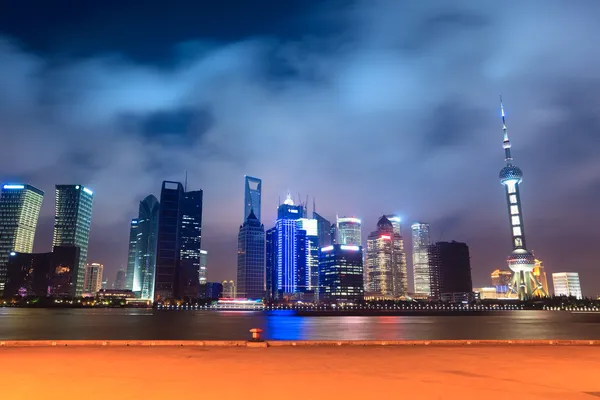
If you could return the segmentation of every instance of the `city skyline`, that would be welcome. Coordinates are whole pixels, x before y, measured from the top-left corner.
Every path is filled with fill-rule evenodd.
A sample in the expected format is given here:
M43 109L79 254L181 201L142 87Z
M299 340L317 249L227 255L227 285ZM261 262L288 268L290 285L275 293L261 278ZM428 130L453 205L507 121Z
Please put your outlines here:
M279 4L266 16L239 3L245 18L218 11L219 5L174 16L178 26L155 30L162 14L154 5L138 20L135 9L123 5L113 22L129 33L132 19L141 24L130 41L119 40L123 35L105 31L95 12L75 4L81 26L70 28L52 16L65 12L58 6L32 30L26 6L13 5L1 15L0 56L7 71L2 77L0 131L11 132L8 147L28 150L28 162L16 150L0 158L0 181L29 183L45 192L33 252L50 252L54 211L51 199L55 184L81 182L95 191L88 260L103 263L111 278L127 259L128 225L139 202L151 192L158 197L161 180L183 181L187 169L190 186L206 191L202 245L209 253L209 280L234 279L236 237L243 201L240 183L244 174L262 177L262 224L272 226L278 199L289 189L316 197L319 213L333 223L336 215L356 215L366 228L374 226L381 213L398 213L406 223L403 230L408 260L412 248L407 228L413 221L428 221L432 241L455 240L469 244L475 287L488 285L490 271L505 268L505 258L511 251L502 189L496 179L502 159L498 143L497 94L504 93L517 163L526 173L521 195L527 222L527 248L544 261L547 274L568 270L579 271L585 295L600 293L600 276L596 264L600 222L595 203L600 194L597 158L597 83L600 60L588 38L598 32L593 18L600 10L598 3L568 9L552 4L544 6L544 15L537 14L535 5L508 2L514 19L497 14L497 7L471 2L436 7L388 2L356 2L357 14L331 12L308 0L300 5ZM498 31L505 32L505 46L498 46ZM223 14L220 29L210 17Z

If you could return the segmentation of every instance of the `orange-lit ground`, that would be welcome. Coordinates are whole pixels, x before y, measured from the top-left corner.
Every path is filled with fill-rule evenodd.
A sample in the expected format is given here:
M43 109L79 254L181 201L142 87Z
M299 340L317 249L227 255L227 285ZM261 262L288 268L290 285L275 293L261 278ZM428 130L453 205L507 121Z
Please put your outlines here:
M0 348L0 357L3 367L0 379L3 399L108 399L112 400L157 399L257 399L331 399L484 399L592 399L600 397L600 347L551 346L525 347L441 347L322 347L242 348L138 347Z

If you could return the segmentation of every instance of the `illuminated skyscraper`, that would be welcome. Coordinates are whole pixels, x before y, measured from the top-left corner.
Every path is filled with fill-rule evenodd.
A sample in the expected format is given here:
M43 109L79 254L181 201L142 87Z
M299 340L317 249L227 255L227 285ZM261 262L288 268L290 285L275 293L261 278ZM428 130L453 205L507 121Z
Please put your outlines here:
M327 219L323 217L315 211L313 211L313 219L317 220L318 241L319 247L324 247L328 246L332 244L331 237L331 229L332 225Z
M118 290L125 290L126 288L126 271L121 269L119 270L118 270L115 276L115 279L113 283L113 289Z
M554 296L573 296L579 299L583 299L580 283L579 277L578 273L574 272L562 272L558 273L554 273L552 274L554 290Z
M509 268L513 271L513 277L510 286L511 292L516 293L520 300L526 300L536 296L547 296L541 284L532 273L535 266L535 260L533 254L527 250L523 222L523 215L520 198L520 186L523 176L521 169L512 164L511 147L511 143L508 136L503 106L501 100L501 108L502 124L504 135L503 146L505 153L506 166L500 172L499 176L501 183L506 187L506 195L512 238L513 251L507 260Z
M277 231L276 226L266 231L265 260L266 290L267 294L266 298L273 299L277 298L277 284L278 280L277 275Z
M337 218L337 235L338 239L337 243L341 244L357 246L361 246L361 220L357 218L353 217L343 217L341 218Z
M262 180L260 179L248 176L245 176L244 220L245 222L249 216L251 211L253 211L256 218L260 223L261 220L261 192Z
M86 264L84 283L84 293L91 294L95 295L101 288L103 272L104 265L96 263Z
M298 257L298 279L299 291L313 291L318 287L319 271L319 247L318 220L314 219L302 218L297 221L298 234L305 237L298 239L302 241L302 245L298 247L299 252Z
M32 253L36 228L43 199L43 192L33 186L21 184L6 184L2 186L0 202L0 294L4 289L9 258L11 252L28 253Z
M202 223L202 202L203 194L202 190L194 191L186 191L180 182L164 181L162 187L158 223L158 231L154 299L159 300L178 298L197 298L200 290L201 227Z
M87 254L92 212L93 192L88 188L81 185L56 185L56 213L54 227L53 242L53 246L74 246L79 248L79 261L76 272L72 270L71 295L76 296L81 296L83 292L85 269L87 262Z
M223 297L228 298L235 298L236 296L236 289L234 281L231 280L229 281L226 280L222 282L223 288Z
M134 279L135 275L139 273L138 269L136 265L138 261L137 256L137 248L138 226L138 219L132 219L130 225L129 245L128 254L126 277L126 288L135 292L139 292L139 288L135 291L133 290L134 286ZM87 287L86 283L83 285ZM139 277L137 279L139 282ZM86 289L84 287L84 292Z
M395 297L406 296L408 293L408 284L406 266L406 256L404 250L402 236L395 232L391 221L383 215L379 220L377 226L377 230L370 234L367 241L366 271L365 276L367 279L366 286L366 290L371 293L384 297Z
M470 262L469 250L467 244L453 241L451 242L438 242L429 246L430 280L432 298L441 299L448 298L453 299L466 299L470 297L473 291Z
M401 218L398 216L394 214L389 214L385 216L392 224L394 233L396 233L402 236L401 229Z
M200 263L199 280L201 285L205 284L207 281L207 262L208 254L206 250L200 250Z
M132 291L140 298L146 300L154 300L154 291L156 264L159 215L160 206L157 198L153 195L148 195L139 205L138 217L136 221L136 230L135 267L133 277ZM128 271L127 277L129 281L129 272Z
M429 224L419 223L415 223L411 225L412 235L412 243L413 249L412 254L414 281L414 289L415 293L420 293L429 295L431 294L428 249L430 243L429 228Z
M353 303L363 299L364 295L363 272L363 264L362 247L354 245L343 245L337 244L321 248L319 258L319 300L328 303Z
M238 236L237 267L237 291L240 297L257 299L265 296L265 234L264 227L255 216L252 209L247 219L240 228Z

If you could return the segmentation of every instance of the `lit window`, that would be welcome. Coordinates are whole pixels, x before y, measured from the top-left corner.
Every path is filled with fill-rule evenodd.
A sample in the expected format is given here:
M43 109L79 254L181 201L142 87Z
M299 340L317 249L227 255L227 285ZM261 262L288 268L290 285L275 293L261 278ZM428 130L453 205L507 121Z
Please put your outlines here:
M516 191L516 182L511 180L512 181L507 181L507 186L509 195L511 193L515 193Z
M521 236L522 232L521 234L521 228L519 227L513 227L513 236Z
M517 203L517 199L516 194L515 196L514 194L509 196L510 202L511 204L515 204Z
M517 226L515 225L520 225L520 219L518 215L516 216L512 216L512 225Z
M520 238L515 238L515 246L520 247L522 246L522 239Z
M513 215L517 215L519 214L519 210L517 205L512 205L514 206L510 206L510 213Z

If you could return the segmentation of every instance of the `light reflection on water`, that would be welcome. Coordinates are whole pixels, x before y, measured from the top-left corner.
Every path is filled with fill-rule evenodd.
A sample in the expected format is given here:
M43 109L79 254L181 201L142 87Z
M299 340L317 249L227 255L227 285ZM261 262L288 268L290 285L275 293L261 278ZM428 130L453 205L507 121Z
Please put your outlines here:
M263 336L268 339L291 340L387 340L486 339L600 339L600 315L593 317L584 317L562 312L524 311L508 311L497 315L481 316L397 316L297 317L290 311L253 312L247 311L164 311L141 309L42 309L0 308L0 339L42 339L169 340L241 340L250 338L249 329L260 328L264 330Z

